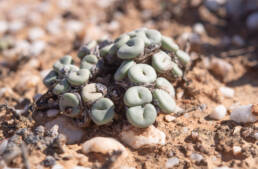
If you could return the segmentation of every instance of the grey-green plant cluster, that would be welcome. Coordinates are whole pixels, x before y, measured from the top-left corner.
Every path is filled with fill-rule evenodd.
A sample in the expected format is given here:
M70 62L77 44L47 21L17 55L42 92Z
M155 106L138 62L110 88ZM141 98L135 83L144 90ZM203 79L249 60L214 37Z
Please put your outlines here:
M67 55L59 60L53 65L53 69L44 79L44 83L48 88L50 93L52 93L58 101L59 108L61 113L71 118L76 119L84 126L89 125L91 120L98 125L104 125L112 122L118 116L122 117L124 113L128 121L132 125L140 128L144 128L154 123L158 112L167 113L173 113L176 111L175 94L175 90L170 81L182 77L186 66L190 64L190 59L189 55L179 48L179 46L169 37L162 35L159 31L145 28L141 28L131 32L123 34L113 41L103 40L105 41L93 41L82 46L78 52L78 56L80 60L80 65L76 66L71 56Z

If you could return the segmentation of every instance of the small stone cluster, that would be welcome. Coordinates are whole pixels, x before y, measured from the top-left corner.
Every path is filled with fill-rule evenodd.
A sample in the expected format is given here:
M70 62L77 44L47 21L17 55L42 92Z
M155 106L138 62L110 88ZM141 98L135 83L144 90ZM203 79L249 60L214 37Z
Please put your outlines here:
M173 113L176 111L175 94L174 86L169 82L183 77L186 68L190 61L189 55L183 51L179 49L178 45L170 38L162 35L159 31L145 28L141 28L121 35L113 42L106 40L97 42L93 41L81 47L78 53L80 60L80 67L76 66L71 56L67 55L56 62L53 66L53 70L45 77L43 82L48 88L53 100L58 102L60 112L67 116L78 120L82 127L88 126L91 120L98 125L103 125L112 122L115 116L119 112L126 112L126 116L129 122L134 126L141 128L147 127L154 123L158 112L167 113Z

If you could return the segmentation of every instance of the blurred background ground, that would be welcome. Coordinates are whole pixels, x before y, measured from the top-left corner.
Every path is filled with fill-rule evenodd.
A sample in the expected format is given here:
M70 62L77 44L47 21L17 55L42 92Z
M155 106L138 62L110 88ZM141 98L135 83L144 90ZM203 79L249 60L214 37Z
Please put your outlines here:
M182 95L177 96L177 104L186 110L201 104L205 106L205 110L195 109L171 122L164 121L164 115L159 115L155 126L167 135L167 143L163 146L157 146L150 150L146 149L135 150L128 148L132 155L127 165L138 168L165 168L165 164L171 153L178 158L180 162L176 168L214 168L218 166L226 166L234 168L257 168L258 159L257 141L251 142L240 136L233 136L231 129L237 126L228 122L229 116L219 121L210 121L205 119L216 105L222 104L229 109L233 105L238 104L242 105L258 103L258 16L254 14L258 11L258 0L243 1L237 0L158 0L72 0L22 0L0 0L0 103L21 109L31 102L36 94L42 94L47 91L41 80L46 75L56 60L66 54L72 55L76 61L76 53L82 44L91 40L115 38L122 33L141 27L156 28L164 34L174 38L181 48L188 50L195 66L188 74L190 84L188 93L179 86L176 91ZM12 121L3 110L0 114L0 140L10 137L16 131L18 127L8 128L12 125ZM70 166L66 163L78 164L90 167L99 162L89 158L85 159L74 156L65 161L62 156L58 161ZM40 162L47 156L42 152L34 151L29 155L34 156L30 161L32 163L31 168L41 168ZM211 133L200 137L201 143L187 142L187 137L195 130ZM100 128L89 134L86 138L97 136L109 136L120 139L114 132L105 132L105 128ZM230 98L222 96L219 89L224 86L234 89L234 96ZM232 155L232 144L242 145L244 153L240 156ZM78 145L69 145L66 154L77 153ZM190 158L193 153L202 155L203 161L195 162ZM225 138L217 142L216 133L223 134ZM257 123L247 126L257 132ZM20 167L24 165L18 162L11 164L15 167ZM226 146L231 147L229 151L224 150ZM200 144L204 147L205 151L200 148ZM220 146L225 144L224 148L217 148ZM180 133L176 137L174 133Z

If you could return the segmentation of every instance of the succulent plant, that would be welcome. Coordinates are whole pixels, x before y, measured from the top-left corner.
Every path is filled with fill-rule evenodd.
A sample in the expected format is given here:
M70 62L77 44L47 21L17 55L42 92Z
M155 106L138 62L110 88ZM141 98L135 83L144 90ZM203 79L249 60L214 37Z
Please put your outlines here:
M71 56L67 55L56 62L53 66L53 70L44 78L43 82L49 90L48 94L59 103L59 109L64 115L76 120L81 121L80 125L86 127L90 118L96 125L103 125L113 122L116 112L122 112L130 124L140 128L144 128L154 123L157 116L157 112L166 113L176 113L175 90L171 81L182 78L191 60L188 54L179 48L179 47L171 38L162 35L158 30L143 28L120 35L114 42L105 40L103 41L93 41L86 44L81 47L78 53L80 61L80 68L73 64L73 60Z

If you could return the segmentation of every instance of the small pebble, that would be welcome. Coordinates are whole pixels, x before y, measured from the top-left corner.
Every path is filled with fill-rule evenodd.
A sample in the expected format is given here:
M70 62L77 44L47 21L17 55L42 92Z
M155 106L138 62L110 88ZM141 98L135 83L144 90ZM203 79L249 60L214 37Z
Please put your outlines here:
M51 109L47 110L47 116L50 117L54 117L58 115L59 111L58 109Z
M254 137L257 141L258 139L258 132L257 132L254 134Z
M56 18L52 20L51 20L47 23L47 27L46 28L49 33L53 35L57 35L61 33L61 28L62 20L60 18Z
M217 167L213 169L233 169L225 166L222 167Z
M179 165L179 161L180 162L178 158L176 157L171 157L173 158L169 158L166 163L165 166L166 164L166 168L173 168L175 166Z
M193 140L197 140L199 136L198 132L192 131L191 134L191 136Z
M85 154L92 152L97 153L107 154L111 154L114 151L121 151L124 158L128 156L128 153L124 146L119 142L116 140L112 138L106 137L95 137L89 140L88 140L82 144L82 152Z
M71 169L91 169L91 168L80 166L76 166Z
M170 122L175 120L176 118L174 116L170 115L167 115L164 117L165 121Z
M8 29L8 23L6 21L2 20L0 20L0 33L5 33Z
M214 108L212 112L209 116L211 118L215 120L220 120L224 118L227 112L227 110L224 105L221 105L217 106Z
M233 68L231 64L230 64L226 61L222 59L216 58L212 58L211 60L208 68L212 71L212 73L224 79L226 78L229 73L233 71Z
M252 106L254 105L250 104L249 105L237 106L235 106L232 110L230 117L230 119L239 123L243 123L254 122L258 120L258 117L256 116L252 113Z
M70 6L71 8L72 4L72 0L59 0L58 3L58 7L60 7L62 9L69 9Z
M29 53L31 47L30 43L28 41L24 40L19 40L15 43L15 47L14 49L15 53L18 53L16 54L26 56L30 55L30 51Z
M110 24L108 24L108 29L107 27L108 31L115 31L119 29L120 25L121 24L117 21L113 20L113 22L112 20Z
M99 0L95 2L98 3L96 4L102 8L106 8L112 5L114 1L115 0Z
M189 118L190 116L190 114L189 113L185 113L184 116L185 118Z
M225 97L229 98L233 98L235 93L233 89L228 87L220 87L219 90L221 94Z
M242 150L243 149L239 146L233 146L233 154L236 155L240 154Z
M124 127L120 135L122 141L130 146L135 149L136 149L140 148L144 146L153 147L157 145L164 145L166 141L166 137L165 133L156 128L152 125L151 125L142 132L139 132L140 129L129 126Z
M33 69L35 69L39 67L40 67L40 61L38 59L34 58L33 58L29 61L27 61L29 62L25 65Z
M31 40L35 40L43 37L45 34L44 30L39 27L33 27L35 28L31 28L28 33L28 38Z
M234 35L232 39L233 44L234 44L238 46L244 46L245 44L245 42L242 37L238 35Z
M252 31L258 30L258 12L256 12L251 14L247 17L246 24L248 29Z
M40 54L44 51L46 47L46 43L43 41L37 40L39 41L36 41L31 44L30 51L31 55L36 56Z
M187 133L189 130L189 128L187 127L183 127L183 131L182 129L183 133Z
M193 161L200 162L202 159L203 161L203 156L200 154L196 153L192 153L190 156L190 157Z
M79 21L73 20L71 20L66 23L66 27L68 31L76 33L81 31L83 28L83 24Z
M50 167L54 165L55 165L56 161L54 157L50 156L48 156L44 159L43 164L45 167Z
M194 32L200 34L204 34L205 33L205 29L202 23L196 23L195 25L194 23L193 30Z
M9 24L9 28L8 26L9 30L10 31L14 33L20 30L24 27L24 23L23 22L18 20L13 20L15 21L11 21Z
M55 164L51 169L64 169L64 167L63 166L59 164Z

